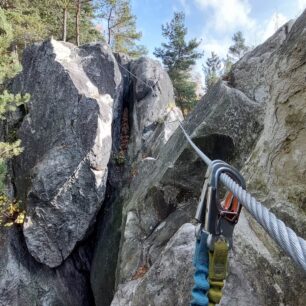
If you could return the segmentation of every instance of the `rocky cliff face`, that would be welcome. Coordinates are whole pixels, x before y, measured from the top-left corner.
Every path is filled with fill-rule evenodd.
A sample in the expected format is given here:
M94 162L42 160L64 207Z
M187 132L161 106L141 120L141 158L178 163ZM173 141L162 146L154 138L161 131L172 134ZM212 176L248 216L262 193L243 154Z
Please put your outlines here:
M93 44L80 47L52 40L28 48L24 56L23 71L12 83L12 90L31 93L31 99L28 109L20 112L18 136L22 139L25 152L13 162L11 172L13 189L16 196L26 204L27 218L23 228L1 229L0 268L0 305L140 305L188 305L192 286L194 239L193 217L204 178L205 166L188 145L178 125L177 119L183 120L180 110L175 106L173 90L169 77L157 62L146 58L133 61L120 54L113 55L106 44ZM306 61L306 12L300 18L283 26L275 35L241 59L233 68L228 83L220 82L212 88L185 121L186 129L198 146L213 159L223 159L241 169L248 180L248 189L285 222L305 238L306 161L305 157ZM234 245L230 258L230 272L221 305L304 305L306 294L305 277L247 214L243 213L235 231Z
M121 75L114 57L108 47L99 46L77 49L70 45L53 41L28 49L25 55L24 70L17 85L23 84L22 91L31 93L31 101L29 105L29 112L25 117L19 130L19 135L26 151L14 162L14 182L18 196L27 203L27 216L23 231L28 249L35 259L50 267L57 267L67 258L78 242L83 240L101 206L104 196L108 170L107 168L112 146L111 129L114 111L119 103L118 99L122 94Z

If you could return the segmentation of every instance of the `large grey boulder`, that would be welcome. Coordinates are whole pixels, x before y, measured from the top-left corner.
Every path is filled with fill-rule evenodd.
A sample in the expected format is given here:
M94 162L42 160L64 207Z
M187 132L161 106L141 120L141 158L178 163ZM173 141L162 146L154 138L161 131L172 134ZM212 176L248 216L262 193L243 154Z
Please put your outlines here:
M262 44L258 46L253 50L249 52L233 66L230 76L230 82L233 86L246 94L251 99L262 104L268 102L271 97L271 93L270 91L273 86L273 79L267 77L267 67L271 58L275 58L278 51L282 44L286 44L286 39L294 21L290 20L276 31L276 33L269 38ZM248 78L244 77L248 74Z
M195 227L191 224L186 223L176 232L166 245L158 258L146 274L137 276L132 280L124 285L119 286L111 306L129 305L138 306L146 305L159 306L182 305L187 305L190 303L191 289L194 280L192 276L193 268L192 261L194 250L194 237Z
M305 81L306 69L305 59L306 55L305 41L306 37L306 10L293 24L289 23L287 30L283 32L281 41L274 49L262 68L263 78L261 82L267 86L269 93L269 99L265 101L265 107L264 128L248 161L243 170L248 180L248 189L274 213L302 237L306 238L306 147L305 141L306 137L306 85ZM232 270L225 289L225 297L221 305L227 305L233 300L232 295L240 297L235 304L239 306L244 306L249 297L243 292L251 292L257 299L256 305L304 305L306 298L306 289L305 274L282 252L253 219L246 215L245 219L238 224L235 239L233 257L231 262ZM242 59L234 68L233 73L237 80L242 80L242 75L248 75L241 64L246 61ZM235 283L244 284L253 290L246 291L233 288ZM249 82L250 93L256 89L256 83ZM257 48L258 52L265 49L270 40ZM236 86L244 87L243 81L239 81Z
M129 187L130 192L123 204L122 225L122 235L117 268L117 280L118 288L123 288L137 277L141 271L148 271L141 277L146 277L146 284L154 283L156 274L150 272L156 262L162 261L160 255L171 238L183 224L189 222L193 217L203 181L206 168L189 146L181 130L177 129L169 140L159 151L159 157L154 160L144 160L137 163L138 174L134 178ZM220 158L234 163L239 166L248 155L262 127L262 110L260 105L253 102L241 92L227 86L220 81L212 90L196 107L194 111L186 121L185 127L196 143L213 159ZM165 295L159 299L166 301L170 305L184 305L189 298L185 297L180 304L177 299L167 300ZM168 283L168 290L175 292L176 288L183 280L178 278L177 282ZM133 301L140 299L138 288L142 282L136 285ZM187 268L183 265L177 268L177 275Z
M305 111L305 54L306 12L300 18L283 26L275 35L240 60L233 68L229 84L220 83L212 88L187 119L184 126L197 144L202 149L213 159L219 158L230 162L243 170L248 182L248 189L261 201L296 231L300 235L305 238L305 156L305 128L306 122ZM171 275L171 269L159 270L159 277L155 272L165 258L164 253L171 238L181 225L191 219L203 180L205 168L189 148L179 128L159 151L157 160L145 160L137 164L138 174L131 183L130 192L123 204L122 225L122 235L117 270L117 291L112 304L140 305L142 297L147 304L157 305L157 301L166 305L186 305L187 299L181 304L177 296L167 299L184 280L179 280L184 264L178 268L176 282L168 283L167 290L162 290L163 273ZM305 276L275 244L253 219L245 211L235 231L234 245L230 255L230 273L224 289L224 295L220 305L305 305ZM185 278L190 279L192 271L188 271ZM180 211L180 218L176 217Z
M121 75L112 52L106 44L86 45L78 49L72 44L51 40L27 49L24 58L22 74L15 80L15 91L27 92L31 94L31 100L28 106L28 111L17 134L23 142L24 152L14 163L14 181L18 197L27 204L27 217L23 227L27 247L36 260L51 267L59 266L71 253L78 242L84 239L101 206L104 196L108 171L107 167L112 147L112 121L118 114L118 107L121 94Z
M160 147L166 143L178 125L177 119L183 120L183 116L181 111L175 104L173 87L170 79L168 75L162 67L160 63L146 57L141 57L140 59L130 63L129 69L134 76L132 86L132 92L129 103L132 125L130 137L129 155L131 159L135 159L148 156L157 156Z
M87 276L90 268L90 246L82 246L57 269L52 269L43 264L38 263L28 252L22 233L22 229L12 228L6 229L0 229L0 240L1 244L0 253L0 306L30 306L35 305L48 306L52 305L61 306L89 306L93 305L92 295Z
M157 62L146 58L133 61L120 54L114 56L105 44L86 45L76 49L73 45L52 40L32 47L25 52L24 71L14 81L12 90L31 93L32 98L18 133L26 150L13 164L12 181L18 197L26 204L28 216L22 230L14 228L0 232L0 305L131 305L154 305L181 306L189 304L193 272L191 261L194 250L194 227L191 223L203 183L206 167L190 147L178 125L177 119L182 119L182 115L173 102L173 89L168 76ZM228 83L219 82L211 89L184 122L184 126L196 144L212 159L222 159L241 169L247 180L247 189L304 238L306 225L305 208L306 188L305 131L306 121L305 106L306 11L300 18L287 24L268 40L241 59L233 68ZM244 210L235 230L233 248L230 254L230 271L223 293L222 305L305 305L306 296L305 277ZM124 148L124 164L117 165L114 156L122 147L122 137L129 140L128 148ZM128 122L126 131L122 132L121 121Z
M119 53L116 57L120 64L121 71L125 79L125 95L123 101L123 108L129 111L129 117L126 124L129 128L129 146L125 153L125 164L121 166L116 165L110 168L109 183L111 190L111 197L104 202L105 214L98 220L97 239L91 270L91 283L96 305L109 305L113 297L113 291L115 286L117 261L121 235L122 210L130 189L129 184L132 177L136 175L137 169L137 161L155 159L160 149L169 139L178 125L177 119L183 119L180 109L175 106L173 88L168 75L162 68L159 62L143 57L138 60L129 62L127 58ZM124 152L124 145L120 148ZM126 73L130 70L132 74Z
M261 305L259 306L273 305L304 306L306 297L305 290L305 277L302 271L294 266L291 259L284 255L270 238L248 214L242 213L234 232L234 237L233 248L230 253L229 260L229 275L226 281L220 306L235 305L239 306L252 305Z
M265 71L265 78L274 85L270 88L270 99L266 106L263 132L255 148L245 171L251 173L250 182L253 188L259 190L269 206L282 215L286 209L289 221L291 226L301 235L306 237L305 222L306 202L306 192L305 188L306 182L305 172L306 166L306 142L305 144L306 134L305 128L306 124L305 80L306 68L305 62L306 50L304 42L306 37L306 10L295 22L288 33L286 38L267 63Z

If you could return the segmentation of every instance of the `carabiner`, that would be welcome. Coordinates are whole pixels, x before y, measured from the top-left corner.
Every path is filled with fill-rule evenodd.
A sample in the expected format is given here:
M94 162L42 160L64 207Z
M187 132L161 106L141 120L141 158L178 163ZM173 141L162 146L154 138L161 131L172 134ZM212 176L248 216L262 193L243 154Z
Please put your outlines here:
M226 163L220 160L214 160L211 165L212 166L208 167L205 175L205 179L200 198L195 216L195 218L199 223L204 224L205 222L205 213L207 205L207 200L209 189L214 182L211 181L211 174L218 168L224 165L228 165Z
M228 242L231 247L232 243L232 236L234 227L238 220L240 212L242 207L237 198L234 197L232 193L227 193L223 202L219 198L219 183L221 174L225 173L245 189L245 182L238 170L224 162L219 160L215 160L208 169L205 176L205 180L195 218L200 224L198 231L203 229L207 232L211 234L211 246L218 237L223 236Z

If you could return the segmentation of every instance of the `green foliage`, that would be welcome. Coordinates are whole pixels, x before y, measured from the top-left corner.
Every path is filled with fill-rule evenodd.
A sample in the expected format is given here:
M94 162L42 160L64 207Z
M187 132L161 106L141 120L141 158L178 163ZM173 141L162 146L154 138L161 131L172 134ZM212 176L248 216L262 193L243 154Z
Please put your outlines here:
M114 159L117 165L120 166L124 165L125 161L126 161L125 154L123 150L120 150L118 154L114 157Z
M3 226L8 227L13 225L14 224L21 224L24 222L25 216L25 212L22 208L21 202L19 201L12 201L5 195L4 194L0 194L0 226Z
M5 113L9 112L16 111L17 107L18 107L26 103L30 100L30 95L28 94L22 95L20 94L14 95L10 93L6 90L4 90L2 94L0 96L0 119L3 120L5 119Z
M16 53L10 54L10 53L6 51L4 52L0 46L0 86L3 85L4 81L11 78L17 74L20 70L20 64L18 60L18 56Z
M95 8L92 1L88 0L81 0L80 23L80 44L90 43L94 41L105 41L105 40L102 34L95 26L93 22L96 13ZM76 42L76 27L75 22L76 24L75 16L76 12L75 13L76 8L74 7L70 13L70 17L71 16L75 17L73 18L68 19L68 41Z
M203 65L203 70L205 75L205 79L206 87L207 89L216 83L220 79L221 73L221 61L217 54L213 52L211 52L211 57L208 58L205 65Z
M206 89L207 89L218 81L222 75L222 78L227 79L233 64L243 56L247 52L251 49L245 44L245 40L241 31L236 32L232 38L233 44L229 48L228 53L225 59L222 59L223 67L221 67L221 62L219 57L213 52L211 53L211 57L207 59L206 63L203 67L203 71L205 76Z
M5 5L3 5L5 14L8 20L12 24L13 32L13 39L11 42L14 48L18 49L20 54L25 46L31 43L52 37L61 41L63 34L63 9L67 8L67 22L66 27L67 37L67 41L75 43L77 34L76 27L76 22L77 0L58 0L54 1L44 0L7 0ZM95 27L93 23L94 15L94 5L92 0L81 0L81 5L80 20L79 24L80 38L81 43L85 43L103 39L102 35Z
M12 29L12 33L11 37L8 37L9 41L9 46L6 46L5 49L9 48L17 53L17 51L21 53L25 46L36 41L40 40L47 35L47 30L39 14L38 7L37 9L34 2L38 0L29 1L31 0L18 0L16 1L7 1L5 8L2 12L4 14L7 21L10 25Z
M3 159L1 160L0 158L0 193L3 193L5 189L5 181L7 173L7 168L5 163Z
M148 53L145 47L141 45L137 45L137 41L141 38L142 34L136 30L136 16L132 14L131 9L130 0L99 0L98 3L99 3L98 10L99 12L98 17L102 19L106 26L107 31L105 36L106 36L108 44L110 45L115 52L121 52L135 58Z
M44 25L36 9L29 7L24 7L20 6L13 10L8 10L6 14L8 21L12 24L14 35L12 43L12 47L16 50L22 50L28 45L32 43L40 40L47 35L47 30Z
M54 1L56 5L60 8L64 9L65 8L70 8L74 7L75 1L76 0L56 0Z
M199 46L201 42L195 39L196 38L192 39L188 42L186 42L187 29L184 24L185 20L185 16L183 12L175 12L173 18L170 23L166 23L166 25L162 25L162 35L169 41L166 43L162 43L162 48L156 48L154 52L155 56L162 59L163 63L169 70L188 71L192 65L194 65L197 59L201 58L203 54L196 51Z
M0 40L2 43L0 46L0 65L1 69L0 78L0 83L3 85L7 78L13 76L17 69L16 69L15 65L10 64L15 61L14 53L9 52L9 48L11 45L13 40L12 27L10 23L6 17L5 11L0 8ZM18 155L22 152L21 144L20 140L16 140L11 142L0 142L0 192L3 193L4 191L4 183L6 175L6 167L5 162L6 160ZM28 102L30 98L28 94L24 95L18 94L14 95L5 90L0 93L0 119L5 120L6 113L14 111L23 104Z
M6 17L5 13L0 7L0 85L3 84L4 80L11 77L19 71L19 65L17 56L15 55L12 56L8 50L10 46L13 39L13 29L11 25L8 21Z
M44 34L40 36L40 41L46 38L53 37L59 40L62 38L62 29L63 23L62 19L63 15L61 6L60 8L58 4L55 0L52 4L49 0L26 0L28 3L28 7L36 11L36 15L38 15L40 19L44 29Z
M197 102L196 89L196 83L192 81L190 76L188 72L175 71L175 76L171 77L175 91L176 102L183 112L184 115L188 114L189 111L193 109Z
M22 153L23 149L20 145L21 145L21 141L19 140L16 141L11 143L4 142L0 142L0 162L2 162L7 159L17 156L21 153Z
M9 48L11 42L13 37L13 31L10 23L8 22L4 12L3 9L0 8L0 47L1 49L5 49Z
M196 92L195 94L196 84L190 79L190 72L193 65L195 65L197 59L201 58L204 54L197 51L197 49L201 42L195 39L191 39L190 41L186 42L187 29L184 24L185 20L185 16L183 12L175 12L173 18L170 23L167 23L162 26L162 35L167 39L167 43L162 43L161 47L155 49L154 54L156 57L161 58L164 65L167 69L175 90L176 101L183 111L192 109L196 101Z
M229 74L233 64L231 57L228 54L226 58L227 59L223 59L224 68L223 71L223 75L226 76Z
M94 13L94 6L92 0L55 0L55 6L58 11L55 15L58 20L59 27L58 27L56 32L52 31L52 36L57 39L61 39L69 41L77 44L77 45L90 42L97 40L103 40L101 33L95 28L93 23ZM53 19L52 23L53 25L55 21Z
M12 27L6 16L5 12L0 8L0 65L0 84L3 85L6 79L11 77L20 70L20 66L16 57L16 54L9 51L9 47L11 46L13 40ZM6 89L1 93L0 91L0 118L1 120L5 119L5 114L11 111L15 111L17 107L29 101L29 95L22 95L20 94L16 95L10 94Z
M238 60L248 51L249 51L249 47L245 45L245 40L241 31L239 31L235 33L233 37L232 36L233 45L229 47L229 55L234 62Z

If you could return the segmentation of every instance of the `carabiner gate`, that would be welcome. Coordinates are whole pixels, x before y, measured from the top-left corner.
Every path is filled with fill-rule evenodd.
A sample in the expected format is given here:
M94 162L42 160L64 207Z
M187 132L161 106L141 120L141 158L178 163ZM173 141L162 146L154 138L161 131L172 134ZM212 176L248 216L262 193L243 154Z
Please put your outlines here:
M220 160L215 160L208 169L205 176L205 180L197 210L195 218L200 224L197 235L198 235L200 230L204 230L210 234L210 248L213 248L213 244L216 239L224 237L231 248L232 243L232 238L234 227L238 221L240 213L242 207L237 198L229 191L222 202L219 198L220 180L221 173L225 173L245 189L245 182L243 178L235 168Z

